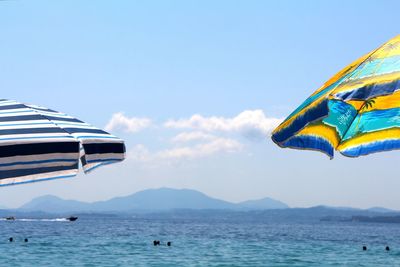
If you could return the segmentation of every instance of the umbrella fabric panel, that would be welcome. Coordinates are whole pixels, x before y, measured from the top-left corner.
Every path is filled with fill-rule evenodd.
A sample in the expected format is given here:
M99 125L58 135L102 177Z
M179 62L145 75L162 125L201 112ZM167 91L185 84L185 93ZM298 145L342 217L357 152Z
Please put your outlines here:
M282 143L282 147L288 147L292 148L317 150L326 154L332 158L334 154L334 150L338 145L352 123L357 113L353 106L345 102L334 100L329 100L327 106L329 109L328 115L322 119L317 120L309 124L298 132L291 138Z
M50 179L73 176L78 172L79 142L64 131L25 105L13 101L3 100L0 103L0 185L5 185L37 181L45 179Z
M74 176L78 173L79 142L69 140L61 142L45 142L4 145L0 145L0 185L5 185L29 182Z
M124 160L125 156L125 146L123 141L117 137L108 133L89 124L63 113L37 106L29 105L30 108L34 109L37 113L46 118L56 125L61 129L79 141L81 145L81 149L80 150L81 154L80 158L84 171L87 172L99 166L118 162Z
M346 135L337 149L343 154L347 156L352 156L365 155L376 152L392 150L400 148L400 91L397 91L390 95L377 97L369 99L363 107L350 127Z
M82 164L85 170L94 165L107 164L123 160L125 155L125 148L122 140L90 125L65 114L49 109L37 106L23 104L10 100L0 100L0 185L6 185L24 183L75 176L79 169L79 158L83 159ZM97 147L95 150L91 149L89 153L85 153L85 144ZM113 147L117 147L120 149L106 149L104 143L108 143ZM93 158L94 162L87 161Z
M0 101L0 143L9 142L19 143L22 142L32 142L33 139L43 141L55 141L61 139L74 139L69 134L53 123L44 117L39 115L35 111L24 105L14 105L15 101Z
M273 141L282 147L317 150L326 153L332 158L335 148L343 154L351 157L400 148L398 129L399 112L397 113L400 101L399 93L400 85L400 37L399 35L382 46L356 61L340 72L309 98L297 109L279 126L275 129L272 135Z
M303 128L309 123L327 116L329 112L328 105L329 96L335 88L336 88L350 77L353 71L357 69L365 60L369 58L374 51L357 60L344 68L335 75L322 86L308 98L294 111L274 130L272 137L273 140L279 145L290 138Z
M336 88L346 80L351 74L367 57L367 55L352 63L334 76L304 102L281 123L272 133L272 140L280 146L283 147L287 147L287 141L296 135L308 125L320 121L329 115L329 96L334 90ZM325 139L321 132L312 135L312 136L329 144L332 149L334 145L333 140ZM296 148L313 149L305 146L305 147L300 143ZM300 140L305 134L300 134ZM330 154L327 150L322 152Z

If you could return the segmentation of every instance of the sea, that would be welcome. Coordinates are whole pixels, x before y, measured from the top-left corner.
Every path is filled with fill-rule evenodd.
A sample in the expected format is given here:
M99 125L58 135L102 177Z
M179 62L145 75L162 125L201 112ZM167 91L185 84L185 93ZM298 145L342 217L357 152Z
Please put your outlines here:
M400 266L400 225L385 223L323 222L319 221L303 222L283 222L199 217L171 217L138 215L108 216L82 214L77 221L71 222L63 218L18 218L14 221L0 220L0 266L182 266L386 266ZM160 245L154 247L153 240L160 240ZM386 251L385 247L389 245L390 251ZM9 237L13 237L13 242L9 242ZM366 252L361 248L367 246ZM171 246L167 246L167 242L171 242ZM26 237L29 242L23 242Z

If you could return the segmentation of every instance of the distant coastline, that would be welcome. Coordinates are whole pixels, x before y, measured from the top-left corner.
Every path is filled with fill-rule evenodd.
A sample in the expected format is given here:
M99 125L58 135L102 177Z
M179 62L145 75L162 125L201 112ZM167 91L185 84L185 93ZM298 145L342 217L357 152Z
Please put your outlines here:
M234 210L238 211L255 210L284 209L290 208L288 205L282 202L268 197L256 200L251 200L238 203L234 203L210 197L201 192L195 190L185 189L160 188L158 189L150 189L142 191L123 197L116 197L106 201L100 201L91 203L73 200L65 200L55 196L49 195L38 197L23 205L16 210L29 212L38 211L53 213L66 212L118 212L163 211L181 209L204 210Z
M90 203L73 200L66 200L49 195L36 198L17 209L0 209L0 216L33 217L37 218L52 217L60 215L65 216L76 214L87 216L128 216L133 219L143 217L161 219L170 218L185 219L202 219L202 218L231 221L243 221L282 222L353 222L400 223L400 212L379 207L375 207L368 209L359 209L348 207L339 207L319 206L307 208L291 208L286 204L278 200L266 197L261 199L234 203L210 197L198 191L186 189L159 188L141 191L128 196L115 198L105 201Z

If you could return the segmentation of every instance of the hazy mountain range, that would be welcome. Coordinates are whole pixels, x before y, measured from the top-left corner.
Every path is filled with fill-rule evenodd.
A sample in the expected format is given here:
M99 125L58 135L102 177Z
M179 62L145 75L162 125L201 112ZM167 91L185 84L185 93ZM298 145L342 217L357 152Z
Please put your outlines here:
M238 203L234 203L210 197L198 191L186 189L179 189L161 188L141 191L125 197L118 197L105 201L100 201L91 203L73 200L65 200L58 197L49 195L36 198L16 209L8 210L4 209L0 210L0 216L16 215L17 217L26 216L37 216L42 217L48 214L82 214L86 213L95 214L149 214L145 216L153 216L163 218L171 217L176 218L219 218L225 220L234 220L291 221L317 221L321 219L329 221L348 221L354 216L379 216L384 213L387 216L400 216L400 212L379 207L375 207L368 209L360 209L348 207L339 207L319 206L308 208L291 208L283 202L269 198L265 198L257 200L251 200Z
M18 210L27 212L38 211L53 213L90 212L123 212L146 211L163 211L180 209L201 210L256 210L283 209L290 208L285 203L269 198L265 198L257 200L252 200L239 203L234 203L210 197L198 191L186 189L179 189L161 188L159 189L151 189L138 192L128 196L113 198L109 200L90 203L73 200L65 200L55 196L48 195L36 198L20 207Z

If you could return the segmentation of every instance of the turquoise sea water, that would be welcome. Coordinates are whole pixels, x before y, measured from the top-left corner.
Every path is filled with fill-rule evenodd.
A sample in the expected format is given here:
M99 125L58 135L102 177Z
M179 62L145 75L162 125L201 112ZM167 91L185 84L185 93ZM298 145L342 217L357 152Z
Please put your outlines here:
M400 266L400 225L391 224L347 223L318 222L312 223L278 223L257 221L251 222L201 219L113 217L81 216L75 223L61 220L30 220L0 221L0 266ZM161 241L161 246L154 247L152 242L156 239ZM392 248L388 253L384 248L387 244ZM165 245L167 241L173 242L171 248ZM368 251L362 251L363 244L368 246ZM16 240L11 243L7 239L12 236ZM28 243L22 242L25 237L30 238Z

